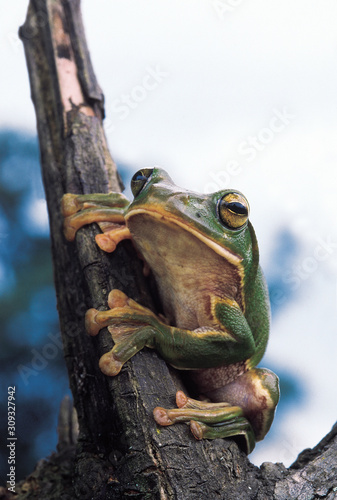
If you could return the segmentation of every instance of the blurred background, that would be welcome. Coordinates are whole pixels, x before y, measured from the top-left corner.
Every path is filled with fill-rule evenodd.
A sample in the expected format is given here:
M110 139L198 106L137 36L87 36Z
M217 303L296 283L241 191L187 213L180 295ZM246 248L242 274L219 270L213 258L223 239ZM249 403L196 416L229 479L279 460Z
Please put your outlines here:
M306 0L275 2L259 0L146 0L115 0L111 2L81 0L87 39L95 71L106 98L105 128L111 152L121 170L126 186L137 168L156 164L165 168L177 184L195 191L210 192L230 186L244 192L251 204L251 220L258 236L262 265L269 285L273 318L269 346L261 365L270 368L280 376L282 396L271 431L250 457L258 466L262 461L283 462L288 466L304 448L314 446L331 428L337 416L336 380L337 244L336 216L337 210L336 140L337 91L337 3L333 0ZM6 5L0 18L1 99L0 118L0 213L1 437L7 437L7 387L16 385L17 453L17 480L31 472L36 462L55 450L57 417L60 402L69 389L60 340L52 273L47 214L40 174L34 110L32 105L23 48L16 32L25 19L27 2L13 2ZM7 452L2 439L1 459L2 485L7 472Z

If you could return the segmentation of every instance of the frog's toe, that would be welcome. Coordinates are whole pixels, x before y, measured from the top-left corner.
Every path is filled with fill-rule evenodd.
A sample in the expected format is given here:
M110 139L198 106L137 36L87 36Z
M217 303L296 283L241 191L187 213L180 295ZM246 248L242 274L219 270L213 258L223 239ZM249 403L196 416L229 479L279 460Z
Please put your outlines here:
M192 420L190 422L190 429L194 437L198 440L202 440L204 436L204 428L207 427L203 424L199 422Z
M176 404L178 408L182 408L187 404L188 400L188 398L183 391L182 392L181 390L176 393Z
M130 317L132 320L133 309L129 307L125 306L120 307L116 304L115 308L105 311L100 311L94 308L88 310L85 315L85 327L88 334L92 336L96 336L101 329L120 323L130 322ZM133 330L130 326L130 335ZM126 327L122 328L124 333L125 328ZM117 337L120 336L116 333ZM126 320L124 322L125 316ZM115 331L118 332L118 329Z
M156 423L162 426L168 426L172 424L173 422L169 417L168 412L169 411L161 407L156 407L153 411L153 413Z
M69 241L73 241L75 240L75 236L78 228L73 226L71 223L72 221L72 217L70 216L66 218L65 217L63 228L64 235L67 240Z
M109 229L102 227L103 231L103 234L98 234L95 238L96 242L101 249L106 252L110 253L114 251L119 242L127 239L131 239L131 234L128 228L124 225L117 224L117 226L113 225L112 229ZM111 227L111 224L108 226Z
M101 249L102 250L108 253L112 253L116 248L116 244L114 240L110 238L108 234L99 234L95 236L95 240L97 244Z
M245 417L239 417L227 422L219 422L215 425L209 425L200 421L190 420L190 429L195 438L199 440L204 439L211 439L234 438L237 442L240 448L248 454L252 452L255 446L255 436L252 427Z
M117 359L112 351L106 353L100 358L99 365L100 368L103 373L108 376L115 376L120 372L122 367L124 363Z
M96 336L99 332L102 327L96 320L97 316L97 315L99 311L93 308L91 308L86 312L85 317L85 327L88 334L92 336Z
M113 289L109 294L108 299L108 304L111 310L112 309L118 307L124 307L128 304L128 300L129 300L127 295L121 291L117 289Z
M62 198L61 202L61 206L62 216L67 217L74 214L75 213L81 209L80 205L77 199L79 195L68 193L66 193Z
M118 315L122 316L126 314L134 315L135 320L137 317L137 322L142 322L147 323L152 321L158 317L149 309L130 298L121 291L117 289L115 289L110 292L108 299L108 304L112 312L111 316L114 317ZM119 312L115 310L119 308Z

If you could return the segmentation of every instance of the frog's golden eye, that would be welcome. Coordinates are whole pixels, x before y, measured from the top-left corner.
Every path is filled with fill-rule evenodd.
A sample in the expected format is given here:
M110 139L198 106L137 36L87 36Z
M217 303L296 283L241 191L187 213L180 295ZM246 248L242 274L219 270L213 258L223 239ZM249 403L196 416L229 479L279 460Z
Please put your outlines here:
M136 172L132 178L131 183L131 189L134 197L136 197L141 191L151 176L153 171L153 168L145 168Z
M234 193L228 193L219 200L218 207L218 211L220 219L224 225L232 229L239 229L245 224L248 219L249 213L249 206L247 201L241 194L233 192Z

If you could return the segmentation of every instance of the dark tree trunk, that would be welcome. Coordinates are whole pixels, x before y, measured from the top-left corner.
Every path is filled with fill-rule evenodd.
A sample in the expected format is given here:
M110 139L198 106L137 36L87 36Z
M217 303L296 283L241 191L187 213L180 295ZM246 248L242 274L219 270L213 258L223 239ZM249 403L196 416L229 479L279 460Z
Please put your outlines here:
M58 452L38 466L32 474L17 486L18 498L37 499L115 499L130 496L138 498L219 499L250 499L337 498L337 426L317 447L305 453L289 471L281 464L266 463L259 468L253 465L232 440L196 441L182 424L158 431L152 416L152 409L159 404L168 407L174 405L177 377L153 351L143 350L132 359L118 377L108 379L98 369L98 359L111 345L111 337L107 331L92 339L84 332L84 313L88 307L107 309L107 293L113 288L119 288L145 305L152 307L151 297L142 276L141 266L130 243L122 243L112 255L103 254L95 244L94 237L98 229L94 224L79 231L75 243L67 243L63 237L60 204L61 196L66 192L79 193L102 192L121 189L115 165L108 150L102 124L104 114L103 95L94 75L86 44L78 0L31 0L26 21L19 32L24 43L40 143L41 163L50 219L55 281L66 362L79 424L79 437L76 445L71 437L70 412L64 408L61 413L60 440Z

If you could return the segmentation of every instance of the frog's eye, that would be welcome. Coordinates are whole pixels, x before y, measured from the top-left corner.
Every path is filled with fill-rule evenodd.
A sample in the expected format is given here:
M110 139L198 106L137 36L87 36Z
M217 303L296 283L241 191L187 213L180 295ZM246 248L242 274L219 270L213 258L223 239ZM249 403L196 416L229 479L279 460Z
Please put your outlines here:
M146 168L141 170L140 170L133 175L131 182L131 189L134 197L136 197L141 191L151 176L153 171L153 168Z
M248 219L249 213L249 206L247 201L241 194L233 192L234 193L228 193L219 200L218 207L218 211L220 219L224 225L232 229L239 229L245 224Z

